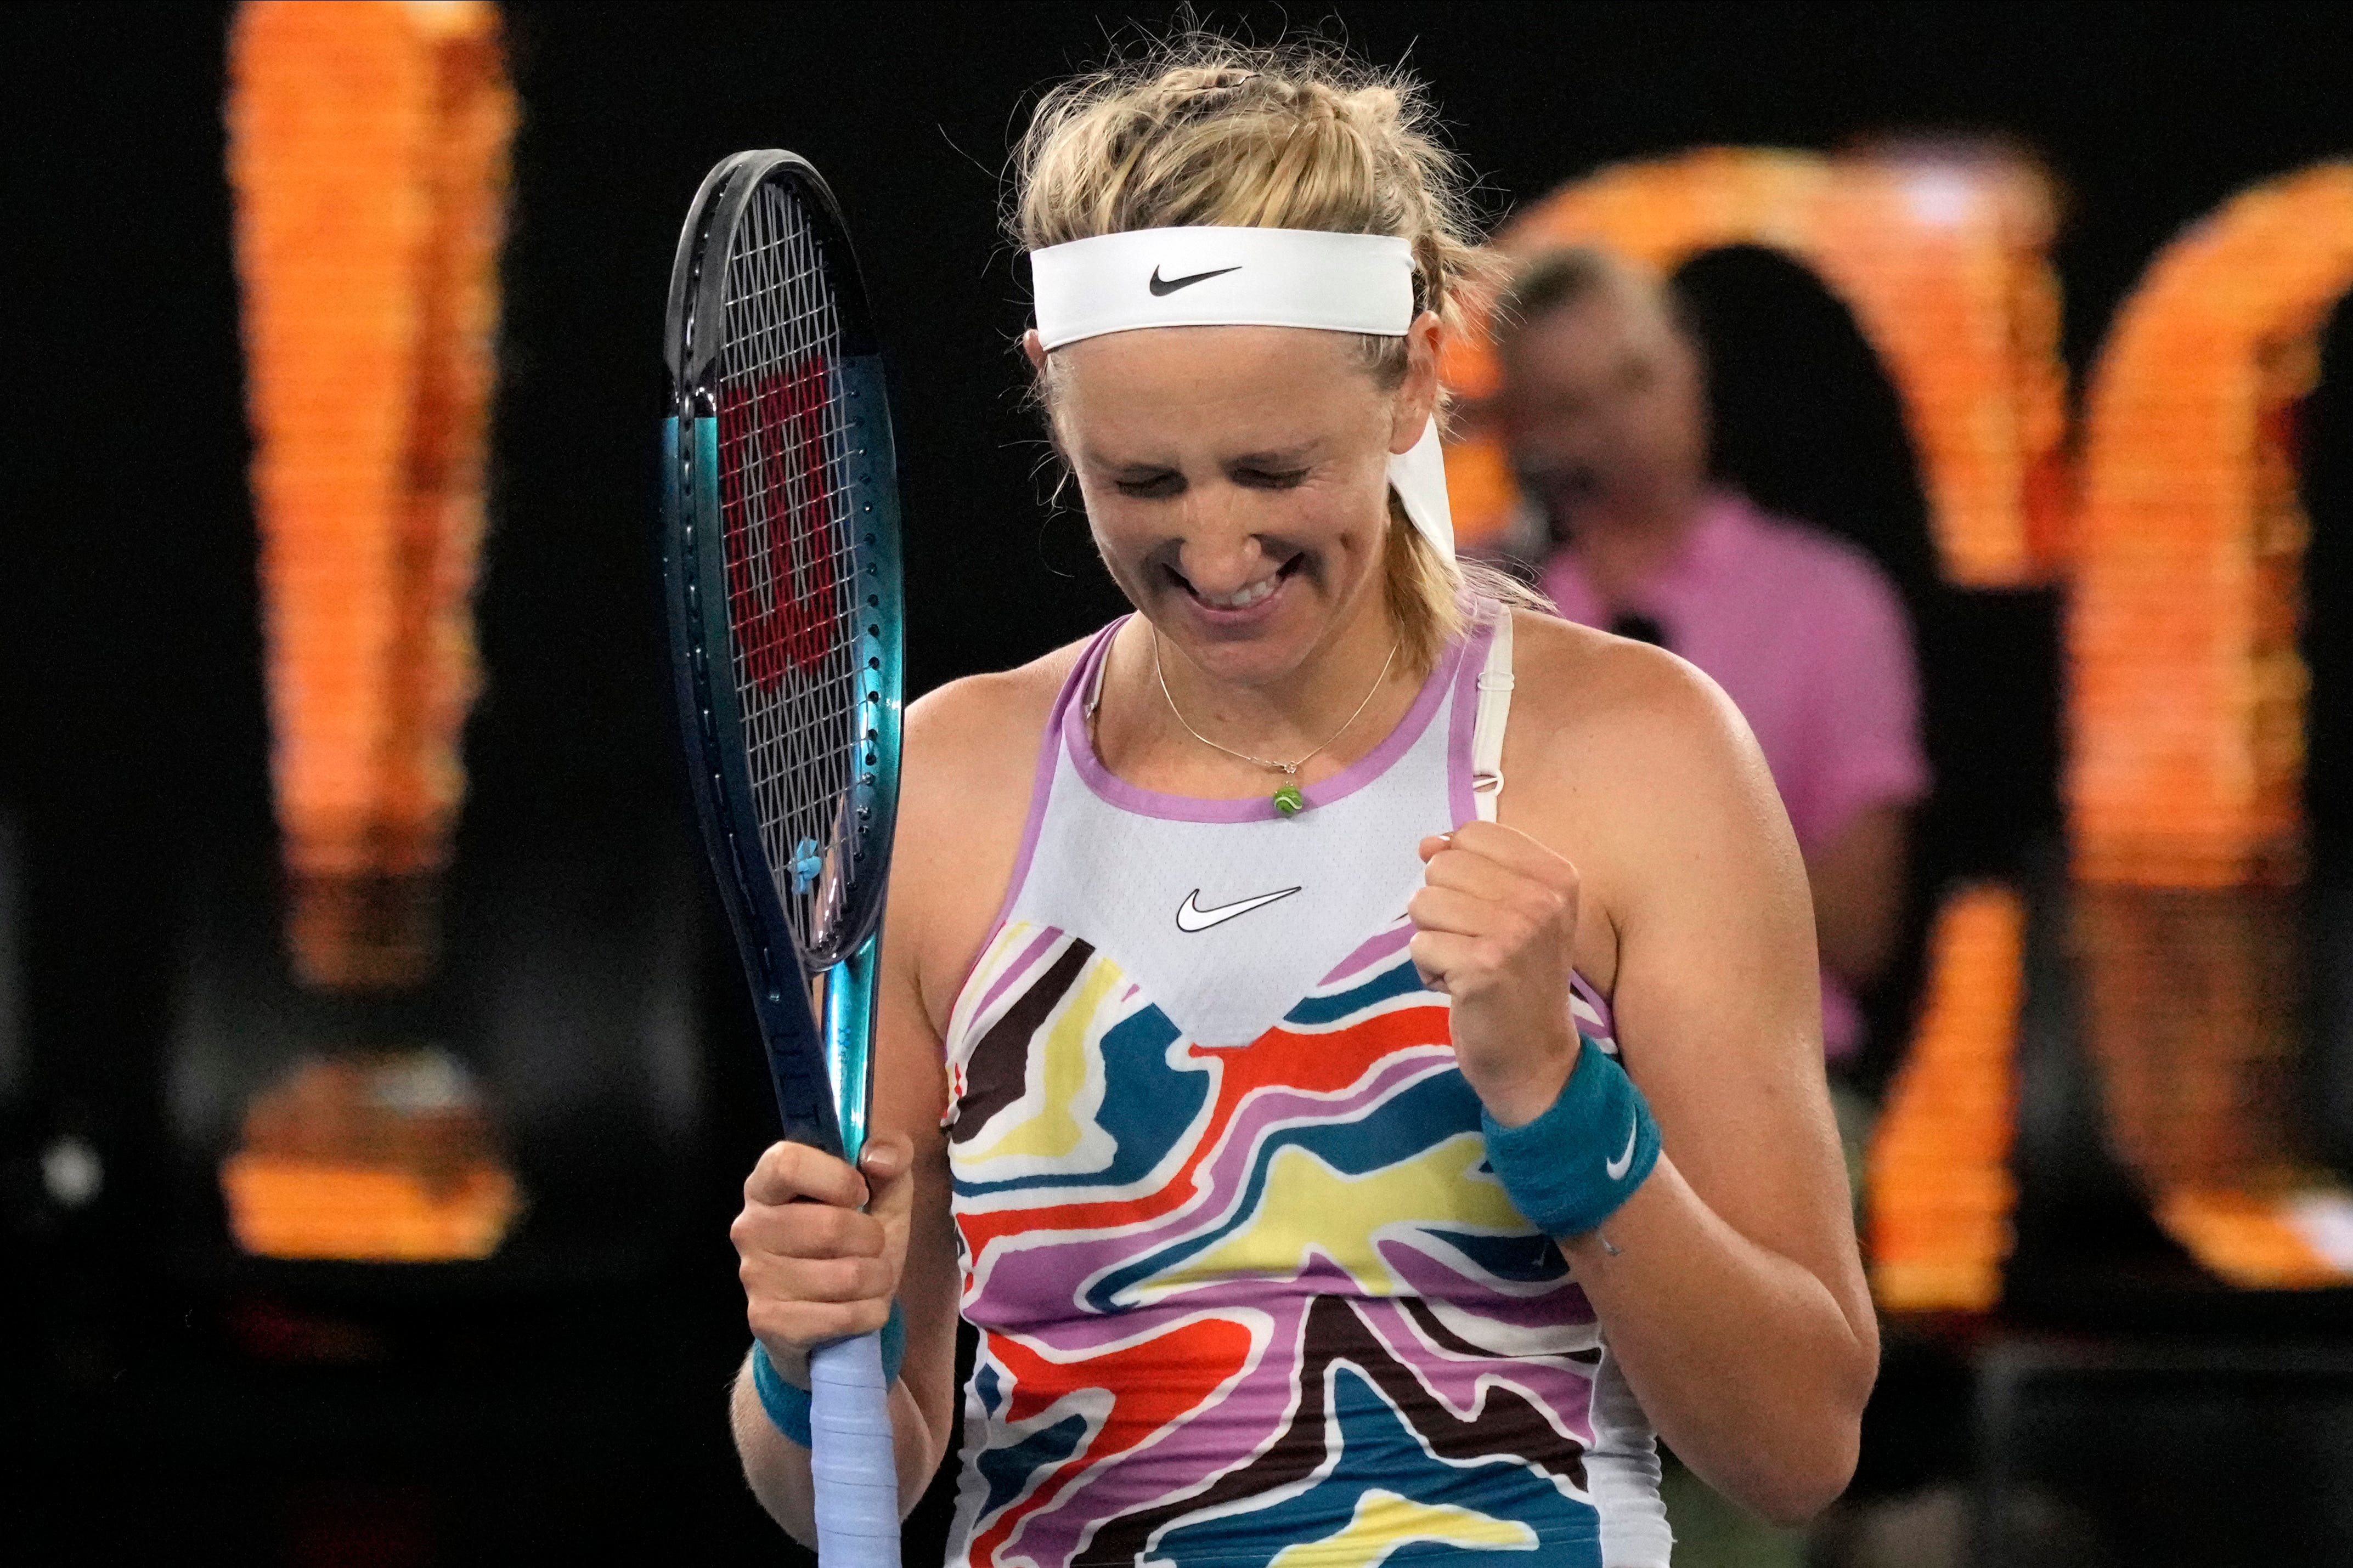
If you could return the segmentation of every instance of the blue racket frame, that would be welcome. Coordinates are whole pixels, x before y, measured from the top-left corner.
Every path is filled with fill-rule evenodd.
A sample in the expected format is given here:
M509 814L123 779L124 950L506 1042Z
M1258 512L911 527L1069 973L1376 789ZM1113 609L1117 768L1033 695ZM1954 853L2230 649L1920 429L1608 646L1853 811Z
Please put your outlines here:
M868 1136L881 916L900 763L903 632L897 472L883 363L876 351L859 272L829 188L804 159L772 151L738 153L712 169L691 205L672 275L665 346L675 402L662 430L662 570L677 709L702 836L751 990L786 1136L855 1163ZM869 820L865 853L880 861L863 872L855 908L821 952L805 952L787 921L758 828L734 681L721 512L719 419L704 378L711 350L695 342L694 321L720 319L726 240L756 186L775 177L789 181L813 215L841 318L843 353L831 367L841 398L851 516L853 579L860 614L860 706L868 718L850 805ZM819 1561L829 1568L895 1568L900 1560L897 1470L878 1334L818 1346L810 1357L812 1463ZM812 1007L809 987L822 980L822 1020ZM704 265L712 237L722 240L716 265Z
M741 951L786 1137L855 1162L867 1132L881 900L875 901L846 953L829 965L807 965L772 892L772 872L757 837L751 784L742 748L721 740L740 732L741 717L732 679L723 663L714 676L712 654L726 658L725 584L718 489L718 420L698 411L689 426L675 414L663 423L665 548L663 564L677 706L707 854ZM869 623L863 640L873 810L885 830L895 821L902 702L903 611L895 482L877 483L877 474L896 474L882 363L871 355L845 361L838 371L849 408L845 426L852 446L851 484L860 498L855 530L856 586ZM824 1015L821 1035L807 990L812 977L823 978Z

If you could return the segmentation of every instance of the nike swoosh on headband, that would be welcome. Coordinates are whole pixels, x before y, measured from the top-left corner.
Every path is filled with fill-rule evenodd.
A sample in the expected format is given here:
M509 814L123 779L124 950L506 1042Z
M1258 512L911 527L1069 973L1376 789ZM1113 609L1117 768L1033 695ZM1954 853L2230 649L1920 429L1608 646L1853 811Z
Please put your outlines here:
M1628 1173L1633 1157L1639 1131L1639 1117L1630 1126L1628 1142L1621 1155L1617 1160L1605 1160L1605 1171L1608 1178L1613 1182L1622 1180Z
M1205 910L1198 905L1199 889L1195 889L1180 905L1175 921L1181 931L1190 933L1201 931L1238 916L1294 894L1303 889L1295 886Z
M1155 297L1165 296L1198 282L1241 269L1237 266L1204 271L1171 279L1162 279L1157 265L1148 281L1149 291Z

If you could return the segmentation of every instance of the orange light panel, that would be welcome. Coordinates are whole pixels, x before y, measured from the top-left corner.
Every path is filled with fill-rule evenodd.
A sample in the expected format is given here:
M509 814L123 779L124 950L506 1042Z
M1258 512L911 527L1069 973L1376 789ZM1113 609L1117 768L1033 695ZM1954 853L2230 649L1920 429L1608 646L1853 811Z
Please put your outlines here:
M2067 627L2070 745L2066 784L2076 876L2097 883L2210 888L2295 881L2301 874L2304 703L2308 679L2295 648L2306 523L2298 501L2288 435L2294 407L2317 382L2316 333L2332 302L2353 283L2353 162L2319 165L2244 193L2170 244L2122 309L2094 373L2085 434L2079 551Z
M2111 1145L2149 1194L2158 1221L2204 1267L2242 1287L2286 1289L2353 1280L2353 1255L2326 1244L2330 1230L2301 1221L2342 1201L2341 1189L2306 1152L2297 1106L2303 917L2301 893L2286 887L2160 888L2085 884L2077 888L2074 950L2083 973L2086 1050L2099 1072Z
M404 1262L469 1260L487 1258L498 1248L518 1204L513 1180L502 1167L486 1162L470 1167L444 1187L430 1186L412 1173L366 1166L301 1162L239 1153L225 1163L221 1176L233 1234L240 1248L253 1255L296 1259Z
M1866 1185L1872 1281L1879 1303L1892 1310L1988 1310L2000 1298L2002 1265L2010 1249L2013 1187L2008 1166L2016 1103L2015 1054L2021 998L2025 914L2017 892L1997 883L1967 884L1947 897L1933 923L1923 1009L1911 1048L1891 1088L1869 1152Z
M2317 333L2332 303L2353 283L2353 162L2320 164L2246 191L2169 244L2119 312L2094 375L2084 439L2079 549L2067 626L2069 757L2065 781L2091 1054L2099 1068L2114 1144L2147 1190L2158 1222L2209 1270L2242 1287L2288 1289L2353 1281L2352 1202L2306 1152L2295 1108L2299 1021L2305 708L2309 679L2295 649L2307 524L2298 500L2292 433L2297 406L2318 381Z
M222 1165L221 1181L232 1234L244 1251L269 1257L406 1262L480 1258L495 1252L520 1207L520 1189L498 1155L487 1116L469 1078L448 1058L435 1051L303 1060L247 1108L239 1149Z
M478 681L470 604L481 531L486 414L493 381L496 286L514 102L505 79L495 8L466 0L374 0L336 5L253 0L239 9L231 37L228 122L263 594L275 796L292 893L289 936L297 974L317 986L385 987L415 982L429 965L431 894L463 792L459 735Z

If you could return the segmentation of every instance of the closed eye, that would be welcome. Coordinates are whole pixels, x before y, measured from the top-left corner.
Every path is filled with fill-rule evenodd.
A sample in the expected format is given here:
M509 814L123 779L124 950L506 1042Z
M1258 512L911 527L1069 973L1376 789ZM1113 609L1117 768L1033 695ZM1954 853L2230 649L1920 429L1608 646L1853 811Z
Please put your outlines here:
M1310 471L1306 468L1271 469L1247 468L1234 470L1231 477L1235 482L1248 488L1283 489L1294 488L1303 482Z
M1141 478L1124 478L1115 481L1115 487L1124 495L1140 499L1169 499L1182 494L1186 487L1182 474L1172 469Z

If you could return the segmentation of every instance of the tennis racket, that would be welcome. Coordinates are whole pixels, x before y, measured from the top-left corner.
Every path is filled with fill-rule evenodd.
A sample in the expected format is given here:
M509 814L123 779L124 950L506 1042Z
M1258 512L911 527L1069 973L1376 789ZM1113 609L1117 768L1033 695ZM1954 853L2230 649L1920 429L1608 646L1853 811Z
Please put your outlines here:
M812 165L790 153L762 150L730 156L706 176L685 223L670 286L665 346L673 405L663 432L663 563L678 707L706 851L742 954L786 1136L855 1163L866 1135L877 946L896 803L902 692L902 619L897 475L882 370L858 268L834 198ZM811 1358L816 1526L827 1568L894 1568L900 1560L896 1468L877 1335L821 1346Z

